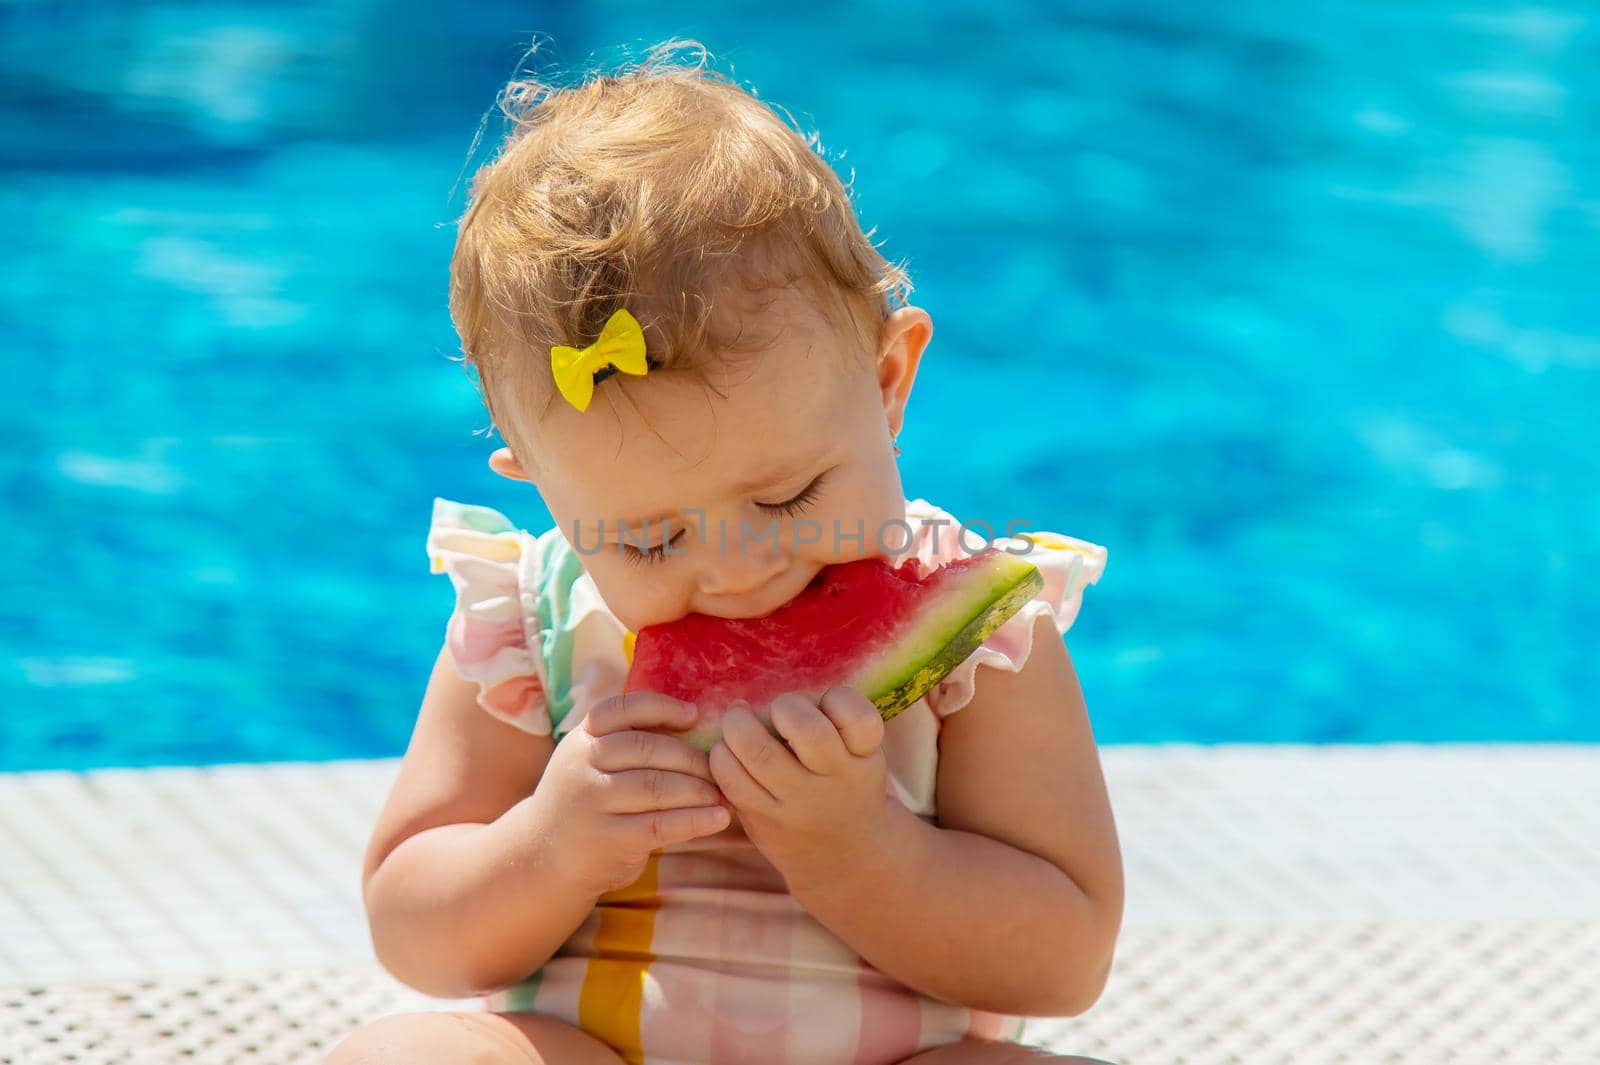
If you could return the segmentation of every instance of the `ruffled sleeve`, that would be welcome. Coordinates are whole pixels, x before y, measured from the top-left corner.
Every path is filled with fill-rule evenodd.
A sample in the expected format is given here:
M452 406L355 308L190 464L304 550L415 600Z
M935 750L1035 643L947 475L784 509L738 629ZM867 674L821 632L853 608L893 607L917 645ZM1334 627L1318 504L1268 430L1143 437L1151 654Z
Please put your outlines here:
M924 698L940 719L965 707L973 696L978 668L982 666L1020 672L1032 649L1035 622L1040 614L1049 614L1059 635L1071 628L1081 605L1084 588L1098 582L1107 561L1106 547L1059 533L1025 530L1015 537L994 537L994 546L1021 553L1038 568L1044 581L1042 590ZM907 519L913 537L902 557L914 557L928 569L980 550L987 538L983 525L975 524L963 535L958 519L920 498L907 504Z
M533 539L494 509L436 498L426 545L433 573L447 573L456 591L456 603L446 629L446 642L461 676L478 684L477 704L501 720L535 735L549 735L552 730L544 665L535 640L539 631L536 591L526 581L526 557L534 546Z

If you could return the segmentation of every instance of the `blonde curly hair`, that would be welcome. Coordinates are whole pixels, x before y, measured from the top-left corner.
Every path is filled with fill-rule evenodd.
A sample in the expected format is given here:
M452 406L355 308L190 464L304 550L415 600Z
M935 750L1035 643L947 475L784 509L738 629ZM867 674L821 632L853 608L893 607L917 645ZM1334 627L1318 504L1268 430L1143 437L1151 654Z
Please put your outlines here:
M712 359L761 348L761 340L713 311L730 284L755 293L798 283L839 309L870 348L884 315L908 297L911 285L902 265L888 262L860 226L847 190L812 137L711 65L707 50L693 41L668 41L636 64L562 88L531 78L515 78L501 90L496 104L512 126L494 157L474 174L450 266L449 310L494 426L519 460L531 470L538 402L555 399L548 352L553 344L589 344L615 309L625 305L645 327L652 368L700 372Z

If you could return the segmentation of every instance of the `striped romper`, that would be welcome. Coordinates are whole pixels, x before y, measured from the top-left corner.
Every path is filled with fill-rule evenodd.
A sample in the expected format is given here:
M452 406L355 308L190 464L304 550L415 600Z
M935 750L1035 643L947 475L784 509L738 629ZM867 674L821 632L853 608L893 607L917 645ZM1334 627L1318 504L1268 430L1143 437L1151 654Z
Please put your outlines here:
M795 903L778 872L745 837L736 820L721 833L655 851L637 882L607 894L547 963L520 983L484 997L487 1009L532 1012L560 1018L611 1045L627 1062L651 1065L886 1065L963 1038L1016 1039L1024 1018L971 1009L922 995L875 969ZM478 702L488 713L532 733L562 737L580 721L588 705L622 690L634 637L609 611L559 528L532 536L490 508L436 499L427 545L433 571L448 573L457 595L445 636L461 675L479 685ZM888 722L884 742L890 789L911 811L933 822L940 720L971 700L977 666L1019 670L1028 656L1036 615L1047 611L1063 634L1077 616L1084 587L1098 581L1106 561L1106 548L1071 536L1030 531L1031 557L1045 579L1042 591L923 699ZM905 504L913 539L906 553L933 567L964 553L956 520L920 498Z

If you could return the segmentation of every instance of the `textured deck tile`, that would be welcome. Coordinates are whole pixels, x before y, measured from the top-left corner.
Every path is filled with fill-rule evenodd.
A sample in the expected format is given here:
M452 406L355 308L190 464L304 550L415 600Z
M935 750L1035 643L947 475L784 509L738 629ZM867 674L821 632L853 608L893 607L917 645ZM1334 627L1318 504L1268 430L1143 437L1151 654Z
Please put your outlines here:
M1117 961L1103 998L1085 1017L1030 1022L1030 1040L1131 1065L1248 1062L1600 1062L1600 747L1576 745L1392 745L1376 746L1110 746L1102 753L1127 871L1127 907ZM401 987L375 966L362 917L357 877L367 834L398 765L396 761L0 774L0 1065L66 1062L305 1062L359 1023L398 1009L450 1008Z

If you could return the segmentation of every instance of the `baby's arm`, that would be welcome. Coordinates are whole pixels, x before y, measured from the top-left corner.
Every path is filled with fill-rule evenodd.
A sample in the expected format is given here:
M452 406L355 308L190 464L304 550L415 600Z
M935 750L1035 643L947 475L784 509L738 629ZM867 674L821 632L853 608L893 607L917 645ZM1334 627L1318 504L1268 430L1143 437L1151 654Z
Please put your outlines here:
M635 730L687 725L694 712L664 697L607 700L590 709L615 735L597 738L580 725L558 745L501 722L476 705L476 685L459 677L447 647L435 663L411 744L369 844L363 872L364 897L374 947L381 962L398 980L439 997L465 997L514 983L542 965L590 913L601 893L634 880L652 848L720 830L726 823L703 755L681 741Z
M930 826L892 799L877 853L851 870L793 886L798 901L877 968L935 997L995 1012L1055 1016L1082 1014L1097 1000L1107 980L1123 915L1123 870L1116 830L1083 697L1066 648L1046 615L1038 616L1031 654L1020 672L981 668L972 703L943 720L937 784L938 827Z
M533 793L554 747L551 737L531 735L495 719L476 705L477 685L458 676L448 649L442 649L435 663L414 733L397 779L371 836L363 871L364 894L371 935L379 959L395 977L424 992L444 997L464 997L512 980L542 963L585 917L595 902L564 884L550 854L523 847L519 863L506 862L514 835L530 836L523 800Z

